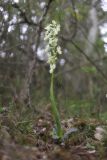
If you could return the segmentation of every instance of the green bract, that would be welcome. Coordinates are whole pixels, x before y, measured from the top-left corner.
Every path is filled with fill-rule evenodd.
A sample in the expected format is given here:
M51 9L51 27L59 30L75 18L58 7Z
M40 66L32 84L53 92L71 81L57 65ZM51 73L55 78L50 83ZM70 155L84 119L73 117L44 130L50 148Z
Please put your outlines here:
M60 26L57 22L53 20L51 24L50 24L45 28L46 30L45 36L44 40L47 40L48 44L46 48L46 51L48 55L48 62L50 65L50 73L53 73L54 69L55 70L57 58L58 56L58 54L62 54L61 48L58 44L58 34L60 30Z

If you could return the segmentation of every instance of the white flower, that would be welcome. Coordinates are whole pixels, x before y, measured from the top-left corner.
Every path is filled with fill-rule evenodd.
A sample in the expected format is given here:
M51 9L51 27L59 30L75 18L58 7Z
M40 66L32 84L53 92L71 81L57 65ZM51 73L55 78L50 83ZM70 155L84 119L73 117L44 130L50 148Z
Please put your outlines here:
M56 21L54 20L52 20L52 24L56 25Z
M46 50L47 53L48 51L48 61L47 61L50 65L50 73L53 73L56 67L56 63L58 54L62 54L61 48L62 47L58 46L58 34L60 30L60 26L61 25L57 24L57 22L53 20L51 24L49 24L46 28L45 27L46 31L45 35L44 40L47 40L48 44L45 50Z
M49 52L50 48L48 44L45 49L46 52Z
M56 68L56 64L51 64L50 67L50 73L54 73L53 72L55 69Z
M49 31L51 26L49 25L46 27L44 28L48 31Z
M58 54L62 54L61 47L59 46L57 46L57 50Z

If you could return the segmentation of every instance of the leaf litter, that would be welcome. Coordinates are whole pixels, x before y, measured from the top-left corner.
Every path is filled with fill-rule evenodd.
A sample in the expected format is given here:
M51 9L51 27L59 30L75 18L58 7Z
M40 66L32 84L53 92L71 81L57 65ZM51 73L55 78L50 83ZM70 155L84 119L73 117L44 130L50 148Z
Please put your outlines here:
M26 117L26 113L20 114L22 115L17 115L17 111L14 113L10 115L8 112L0 114L0 160L106 160L107 158L107 134L99 135L104 137L100 139L96 138L96 134L105 133L106 133L104 126L106 129L106 122L95 120L97 119L92 119L86 120L77 118L73 118L65 119L61 122L65 134L61 142L60 143L56 143L52 137L52 132L54 124L50 113L50 109L37 113L33 114L32 113L31 111ZM98 132L98 128L100 128L100 132Z

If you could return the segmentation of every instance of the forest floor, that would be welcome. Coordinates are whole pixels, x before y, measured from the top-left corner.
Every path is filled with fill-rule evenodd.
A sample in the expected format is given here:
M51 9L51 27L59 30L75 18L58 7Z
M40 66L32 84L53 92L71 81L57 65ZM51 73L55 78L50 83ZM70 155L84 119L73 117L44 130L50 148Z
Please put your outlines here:
M58 142L58 141L52 138L53 122L49 109L44 110L39 112L30 110L29 109L22 111L17 111L13 109L12 108L10 112L5 110L0 113L0 160L107 160L107 138L106 136L102 138L95 138L95 134L97 126L106 126L106 122L95 120L97 119L91 119L87 120L78 118L74 118L64 119L63 113L62 116L61 114L63 120L62 122L62 126L65 133L69 133L70 130L70 134L65 134L65 139L59 143Z

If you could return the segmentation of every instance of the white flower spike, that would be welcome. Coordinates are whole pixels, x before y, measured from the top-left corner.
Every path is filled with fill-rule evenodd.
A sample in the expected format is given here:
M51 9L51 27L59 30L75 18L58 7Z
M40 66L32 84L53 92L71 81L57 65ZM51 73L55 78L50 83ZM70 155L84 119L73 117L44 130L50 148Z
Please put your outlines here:
M44 39L45 40L49 43L48 44L46 48L46 52L48 52L48 62L50 66L50 73L52 74L54 71L56 67L56 63L58 55L62 54L61 48L58 44L58 34L60 30L60 24L59 24L55 21L53 20L51 24L49 24L46 28L45 27L46 31Z

